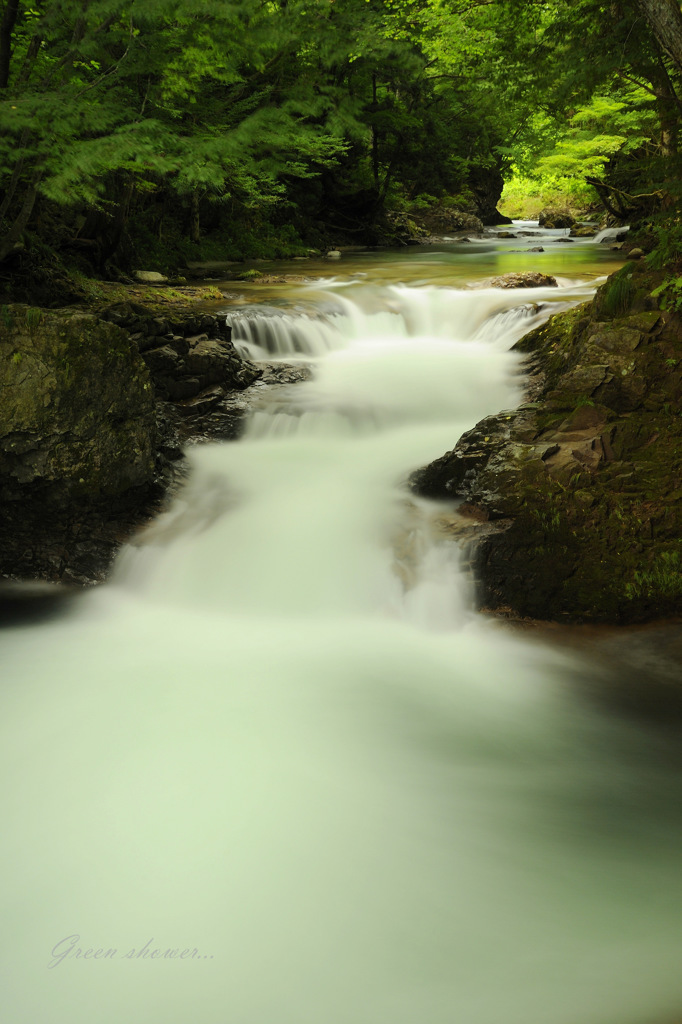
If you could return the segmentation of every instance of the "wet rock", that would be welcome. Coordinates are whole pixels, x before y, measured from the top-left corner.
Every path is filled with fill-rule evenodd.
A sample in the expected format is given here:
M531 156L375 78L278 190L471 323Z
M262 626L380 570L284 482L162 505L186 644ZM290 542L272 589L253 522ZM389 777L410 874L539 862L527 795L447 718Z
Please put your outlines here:
M527 335L516 347L525 354L535 401L484 420L465 435L450 452L413 475L411 483L418 494L463 501L458 512L468 518L467 551L482 607L523 616L577 621L630 622L682 614L682 422L682 318L676 313L643 308L661 280L641 266L611 278L594 302L556 316Z
M488 283L488 287L505 288L523 288L546 287L558 287L555 277L538 272L520 272L518 273L510 273L499 276L492 279Z
M177 407L183 416L191 416L202 415L216 407L224 397L224 392L222 388L218 386L214 386L203 391L193 397L177 403Z

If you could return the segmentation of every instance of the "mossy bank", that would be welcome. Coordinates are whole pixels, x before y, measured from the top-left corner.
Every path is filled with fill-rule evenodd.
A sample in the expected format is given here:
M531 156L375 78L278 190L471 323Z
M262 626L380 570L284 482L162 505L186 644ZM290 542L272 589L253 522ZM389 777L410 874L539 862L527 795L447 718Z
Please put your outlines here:
M682 614L682 315L659 308L665 301L662 272L651 272L644 264L628 263L604 284L592 302L556 316L521 340L516 348L527 355L531 400L517 409L489 417L463 436L455 449L413 476L413 487L423 495L464 499L460 511L470 519L470 554L480 606L500 613L569 621L635 622Z

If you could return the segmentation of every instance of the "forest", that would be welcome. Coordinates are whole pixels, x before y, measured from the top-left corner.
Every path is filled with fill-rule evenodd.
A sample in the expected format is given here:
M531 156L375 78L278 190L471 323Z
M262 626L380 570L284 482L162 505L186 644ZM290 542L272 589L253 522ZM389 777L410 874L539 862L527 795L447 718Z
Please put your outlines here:
M406 240L413 216L439 206L479 215L485 224L499 222L498 202L509 215L535 216L544 205L601 213L612 223L635 223L647 230L669 261L678 255L680 188L678 138L682 106L682 16L675 0L316 0L143 0L5 0L0 27L0 283L9 298L17 281L59 280L67 272L115 279L135 266L177 271L188 259L285 258L331 244L392 244Z

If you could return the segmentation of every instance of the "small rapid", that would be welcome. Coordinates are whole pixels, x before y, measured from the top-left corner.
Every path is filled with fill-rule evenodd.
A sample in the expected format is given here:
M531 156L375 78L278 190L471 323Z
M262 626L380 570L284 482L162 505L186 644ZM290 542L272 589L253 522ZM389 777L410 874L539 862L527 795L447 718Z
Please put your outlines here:
M3 631L2 762L12 782L2 807L5 838L0 863L10 885L4 902L2 956L7 1017L14 1024L119 1024L124 1018L159 1024L415 1024L535 1024L631 1024L664 1019L680 1009L682 794L673 751L663 739L588 705L573 685L591 669L578 659L512 636L476 615L445 507L411 499L404 485L409 472L445 452L485 414L518 405L523 391L522 366L511 345L551 312L588 296L591 285L513 291L370 285L340 288L329 282L317 313L252 316L231 323L249 354L312 362L312 379L262 399L240 442L192 447L190 479L167 513L120 553L112 584L90 595L68 619Z

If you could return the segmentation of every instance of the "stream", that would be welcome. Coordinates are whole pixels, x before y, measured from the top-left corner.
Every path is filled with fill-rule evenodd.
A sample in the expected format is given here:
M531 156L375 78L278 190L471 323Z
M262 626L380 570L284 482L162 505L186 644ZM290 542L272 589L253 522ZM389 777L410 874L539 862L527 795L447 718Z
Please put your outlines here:
M512 343L552 312L591 297L599 280L622 262L608 248L543 232L544 253L513 253L526 239L454 243L287 266L284 271L317 276L313 283L241 286L226 308L236 343L249 357L312 364L313 378L285 389L263 388L240 441L191 447L189 481L167 512L121 552L111 583L88 594L67 616L2 631L1 757L6 781L2 802L2 990L7 1024L580 1024L671 1024L682 1010L682 777L676 736L590 701L587 692L600 671L585 655L507 631L473 612L472 585L460 568L451 507L410 498L404 484L410 472L444 453L480 418L521 402L524 377ZM514 290L468 287L495 273L530 269L556 274L561 287Z

